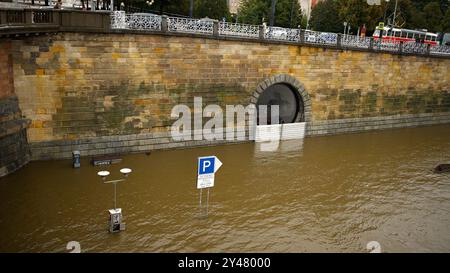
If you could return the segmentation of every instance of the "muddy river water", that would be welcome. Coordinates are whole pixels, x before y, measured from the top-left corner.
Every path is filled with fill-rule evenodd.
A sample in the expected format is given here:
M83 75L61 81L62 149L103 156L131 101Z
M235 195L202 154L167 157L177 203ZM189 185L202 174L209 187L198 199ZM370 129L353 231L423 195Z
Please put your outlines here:
M126 155L121 163L104 167L93 167L87 158L82 158L80 169L72 169L70 160L32 162L20 170L0 180L0 252L68 252L65 245L70 241L79 241L82 252L365 252L368 241L379 241L383 252L450 252L450 173L436 174L432 170L438 163L450 163L450 125L438 126L381 131L357 134L307 138L301 141L283 141L275 152L262 152L258 144L253 143L153 152L149 155L142 154ZM196 187L197 157L215 154L224 164L216 175L215 186L211 191L207 218L199 208L199 193ZM113 205L113 186L104 184L96 174L101 169L109 170L111 179L120 178L119 168L129 167L134 170L127 180L117 185L117 204L122 208L127 230L116 234L109 234L107 223L108 211Z

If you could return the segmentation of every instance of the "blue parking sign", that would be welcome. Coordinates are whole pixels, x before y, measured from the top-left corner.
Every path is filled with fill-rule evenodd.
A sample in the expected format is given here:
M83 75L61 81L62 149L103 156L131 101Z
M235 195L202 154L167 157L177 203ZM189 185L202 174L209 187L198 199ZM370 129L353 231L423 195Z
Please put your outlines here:
M211 174L215 172L215 167L214 169L215 161L215 156L211 156L209 157L200 157L199 160L198 169L198 173L199 175L206 174Z

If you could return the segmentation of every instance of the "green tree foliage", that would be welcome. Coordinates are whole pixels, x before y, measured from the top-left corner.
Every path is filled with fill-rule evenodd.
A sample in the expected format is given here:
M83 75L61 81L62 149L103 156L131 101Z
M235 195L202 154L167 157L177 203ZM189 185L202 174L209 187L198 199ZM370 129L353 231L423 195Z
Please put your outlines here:
M154 0L153 5L148 5L146 0L123 0L124 3L128 8L131 7L131 11L135 11L132 9L138 8L145 12L149 12L161 14L169 14L185 16L189 16L189 8L190 0ZM114 0L115 4L120 5L121 0Z
M450 8L448 8L442 20L441 27L442 25L442 31L446 33L450 33Z
M383 20L383 12L382 5L368 5L367 1L361 0L338 0L338 11L341 21L348 23L350 27L356 31L357 28L363 26L365 23L367 30L373 30L378 23ZM327 0L325 1L331 1Z
M431 2L426 5L425 4L424 10L425 18L427 18L425 28L429 30L436 31L442 31L441 20L442 22L443 16L440 7L439 3L437 2Z
M355 34L357 28L365 24L369 32L374 30L378 22L393 23L393 16L395 8L395 0L391 0L388 2L381 0L381 5L368 5L366 0L326 0L317 5L312 12L311 24L314 29L325 31L342 31L342 22L348 22ZM414 29L427 29L434 32L445 31L449 31L450 27L448 12L449 8L449 0L397 0L397 5L395 23L398 27ZM331 2L335 2L339 20L332 14L327 9L335 10ZM338 28L334 26L340 24Z
M228 21L231 17L228 7L227 0L197 0L196 2L195 0L194 16L197 18L202 18L206 17L219 20L222 20L222 18L226 18Z
M267 23L269 22L269 19L271 7L271 0L244 0L241 5L238 12L238 18L239 22L243 23L252 24L261 24L263 21ZM291 27L296 28L297 26L302 24L302 16L300 4L297 0L277 0L276 2L275 21L273 25L283 27Z
M266 1L258 0L244 0L239 8L238 13L238 21L242 23L253 24L260 25L264 19L267 23L268 19L269 9Z
M343 29L343 22L340 18L338 12L338 5L337 1L333 0L329 0L327 1L323 1L318 3L316 7L312 10L311 14L310 23L311 28L318 31L335 32L341 32Z

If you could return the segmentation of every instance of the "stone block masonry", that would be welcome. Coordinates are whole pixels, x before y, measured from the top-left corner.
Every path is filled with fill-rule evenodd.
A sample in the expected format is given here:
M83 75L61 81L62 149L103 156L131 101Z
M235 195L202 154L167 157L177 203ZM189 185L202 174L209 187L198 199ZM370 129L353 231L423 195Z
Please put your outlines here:
M294 45L260 43L255 41L210 39L184 36L119 33L115 34L77 33L66 32L47 36L25 37L9 41L0 41L0 45L11 43L9 50L14 78L13 85L23 115L32 121L27 132L33 159L69 158L73 149L81 150L82 156L132 152L220 143L203 141L173 142L168 132L173 121L170 116L171 108L177 104L186 104L192 107L194 96L202 96L204 104L216 104L224 108L228 104L249 105L254 99L253 95L260 84L270 78L295 78L303 85L311 105L308 109L310 113L306 134L311 136L365 131L369 130L450 123L449 59L340 50Z
M27 141L26 129L29 124L29 120L22 118L22 116L17 96L15 95L14 88L13 70L11 54L11 43L0 43L0 177L4 176L16 170L30 161L30 150Z

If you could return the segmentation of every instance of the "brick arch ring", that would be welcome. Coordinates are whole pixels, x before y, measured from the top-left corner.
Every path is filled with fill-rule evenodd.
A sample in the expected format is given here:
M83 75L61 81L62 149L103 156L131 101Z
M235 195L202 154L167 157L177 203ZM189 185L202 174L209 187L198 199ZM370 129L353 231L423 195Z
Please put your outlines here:
M252 105L256 106L259 96L269 87L275 84L284 84L289 86L296 94L298 101L298 113L294 123L303 122L311 122L311 100L309 95L306 91L303 84L295 78L290 75L286 74L279 74L271 77L259 83L252 95L250 102Z

